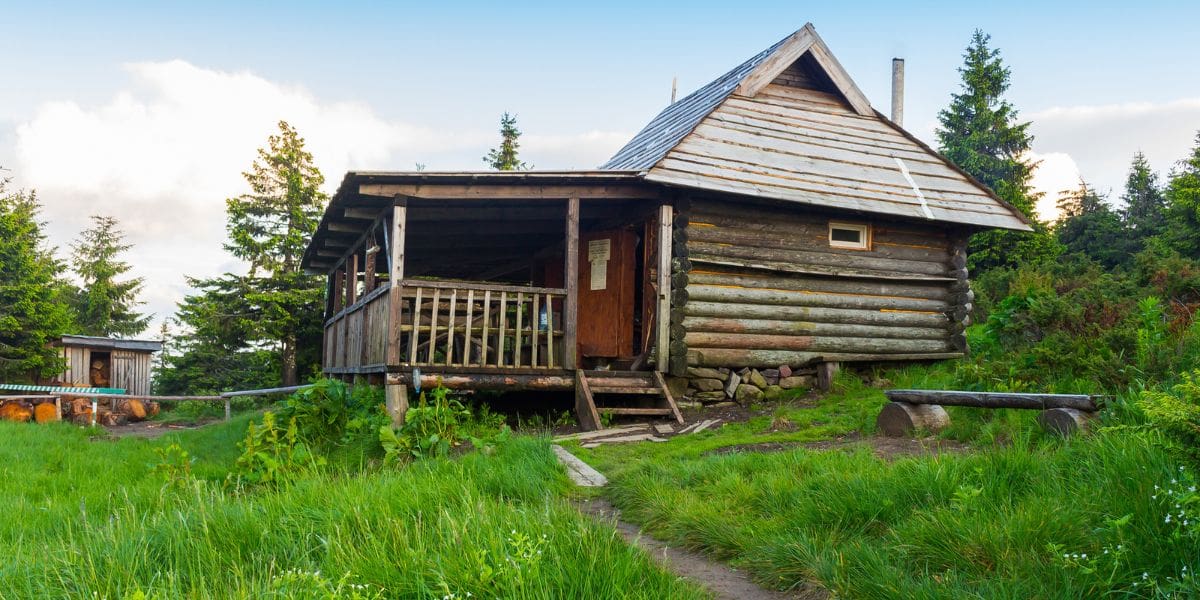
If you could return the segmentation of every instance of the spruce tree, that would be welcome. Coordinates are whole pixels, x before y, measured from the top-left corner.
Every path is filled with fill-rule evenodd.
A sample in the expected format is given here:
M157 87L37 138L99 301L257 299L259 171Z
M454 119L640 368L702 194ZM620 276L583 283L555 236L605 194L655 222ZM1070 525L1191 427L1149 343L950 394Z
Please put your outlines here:
M964 55L964 65L958 69L962 77L961 92L952 95L950 106L938 113L939 127L936 132L941 152L955 164L987 186L1000 198L1013 206L1035 223L1035 232L1027 233L992 230L973 236L970 245L972 271L1046 260L1054 256L1057 247L1044 225L1037 221L1034 207L1039 196L1030 188L1030 180L1036 164L1025 158L1032 141L1028 122L1019 123L1017 110L1003 97L1010 85L1010 70L1003 64L999 50L989 47L990 37L977 29Z
M1139 150L1133 158L1121 199L1124 203L1121 215L1123 222L1132 233L1132 237L1140 242L1162 233L1166 225L1166 199L1158 180L1158 175L1153 172L1143 153Z
M1057 238L1068 253L1083 255L1109 269L1122 265L1129 265L1138 246L1136 240L1127 235L1119 216L1109 205L1105 198L1081 179L1078 189L1062 192L1058 204L1061 216L1054 230Z
M70 330L71 314L66 302L67 288L61 279L63 264L54 257L54 249L47 246L42 223L39 219L40 205L34 192L7 192L8 180L0 180L0 381L10 382L52 377L60 373L64 365L58 351L48 345Z
M1189 156L1179 162L1171 174L1166 193L1170 226L1168 237L1171 244L1182 254L1189 257L1200 259L1200 131L1196 137L1196 144Z
M520 161L518 156L520 132L516 124L516 117L506 112L502 116L500 122L501 146L490 150L483 160L491 169L503 171L525 170L529 168L524 162Z
M250 338L278 344L282 384L288 387L298 382L297 352L303 332L319 326L321 317L320 305L323 289L319 278L304 274L300 266L306 244L316 230L328 197L319 189L325 180L314 164L312 155L305 150L304 141L288 123L280 121L278 134L268 137L268 148L260 149L250 171L243 174L251 192L226 200L230 241L224 247L233 254L249 262L250 272L238 286L246 289L245 303L255 307L255 315L246 330ZM234 284L228 281L214 280L198 287L227 288Z
M150 316L141 314L134 309L143 303L138 300L144 281L141 277L121 279L132 267L119 256L133 246L124 243L117 220L110 216L93 215L93 226L81 233L79 240L73 244L72 266L82 285L75 295L74 306L76 314L77 333L96 336L132 336L144 331L150 320Z

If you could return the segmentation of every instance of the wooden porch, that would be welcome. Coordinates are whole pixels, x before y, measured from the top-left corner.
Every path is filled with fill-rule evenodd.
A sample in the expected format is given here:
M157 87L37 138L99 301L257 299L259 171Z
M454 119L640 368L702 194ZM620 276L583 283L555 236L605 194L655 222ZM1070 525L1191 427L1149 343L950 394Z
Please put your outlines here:
M581 381L593 369L631 374L618 380L627 387L599 386L604 393L645 398L666 388L644 377L667 368L672 207L651 188L632 185L622 173L591 176L562 175L562 182L511 174L477 174L466 182L412 174L366 177L348 192L344 182L305 260L310 269L329 274L323 351L323 368L327 375L387 384L389 407L398 415L406 409L408 387L419 377L422 389L441 383L451 388L582 392L581 421L595 421L596 404ZM678 414L671 399L670 408L613 406L612 412Z

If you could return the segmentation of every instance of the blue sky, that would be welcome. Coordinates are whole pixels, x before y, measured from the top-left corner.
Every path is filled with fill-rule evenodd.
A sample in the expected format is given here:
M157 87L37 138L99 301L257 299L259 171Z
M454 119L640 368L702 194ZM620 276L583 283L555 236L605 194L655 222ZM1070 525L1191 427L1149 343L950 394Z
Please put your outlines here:
M957 87L962 51L977 26L990 34L1014 74L1009 98L1034 125L1035 151L1045 166L1041 185L1051 190L1081 174L1102 189L1119 187L1132 152L1143 148L1156 168L1164 171L1186 151L1200 125L1200 85L1193 58L1200 53L1200 3L925 3L903 2L743 2L732 3L388 3L10 3L0 8L0 56L5 57L0 92L0 163L19 185L40 190L55 243L65 247L92 211L112 212L126 222L148 285L150 308L162 316L186 290L181 274L210 275L238 265L220 251L224 198L239 193L239 176L278 118L287 118L305 134L332 187L347 168L411 169L418 161L433 169L479 169L502 110L515 112L526 135L524 158L540 168L587 168L597 165L668 102L672 76L684 95L810 21L876 107L887 111L891 57L907 58L906 127L931 143L936 114Z

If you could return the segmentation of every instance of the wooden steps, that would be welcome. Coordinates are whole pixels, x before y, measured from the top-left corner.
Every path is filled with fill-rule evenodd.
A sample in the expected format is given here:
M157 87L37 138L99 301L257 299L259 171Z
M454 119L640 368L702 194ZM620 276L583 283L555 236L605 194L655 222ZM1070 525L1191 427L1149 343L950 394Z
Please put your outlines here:
M680 424L685 423L661 373L654 371L622 371L576 370L576 411L581 427L589 432L599 429L601 423L600 414L604 412L615 415L660 416L671 417ZM656 406L644 406L649 399Z

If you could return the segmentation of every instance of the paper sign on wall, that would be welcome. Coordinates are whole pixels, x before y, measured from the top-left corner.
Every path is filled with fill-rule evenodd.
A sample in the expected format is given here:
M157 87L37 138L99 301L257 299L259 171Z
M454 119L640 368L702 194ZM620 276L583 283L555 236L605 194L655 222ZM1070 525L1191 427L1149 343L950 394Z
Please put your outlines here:
M599 239L588 242L588 258L590 266L590 282L589 289L593 291L600 290L605 290L607 286L607 265L611 255L611 239Z

